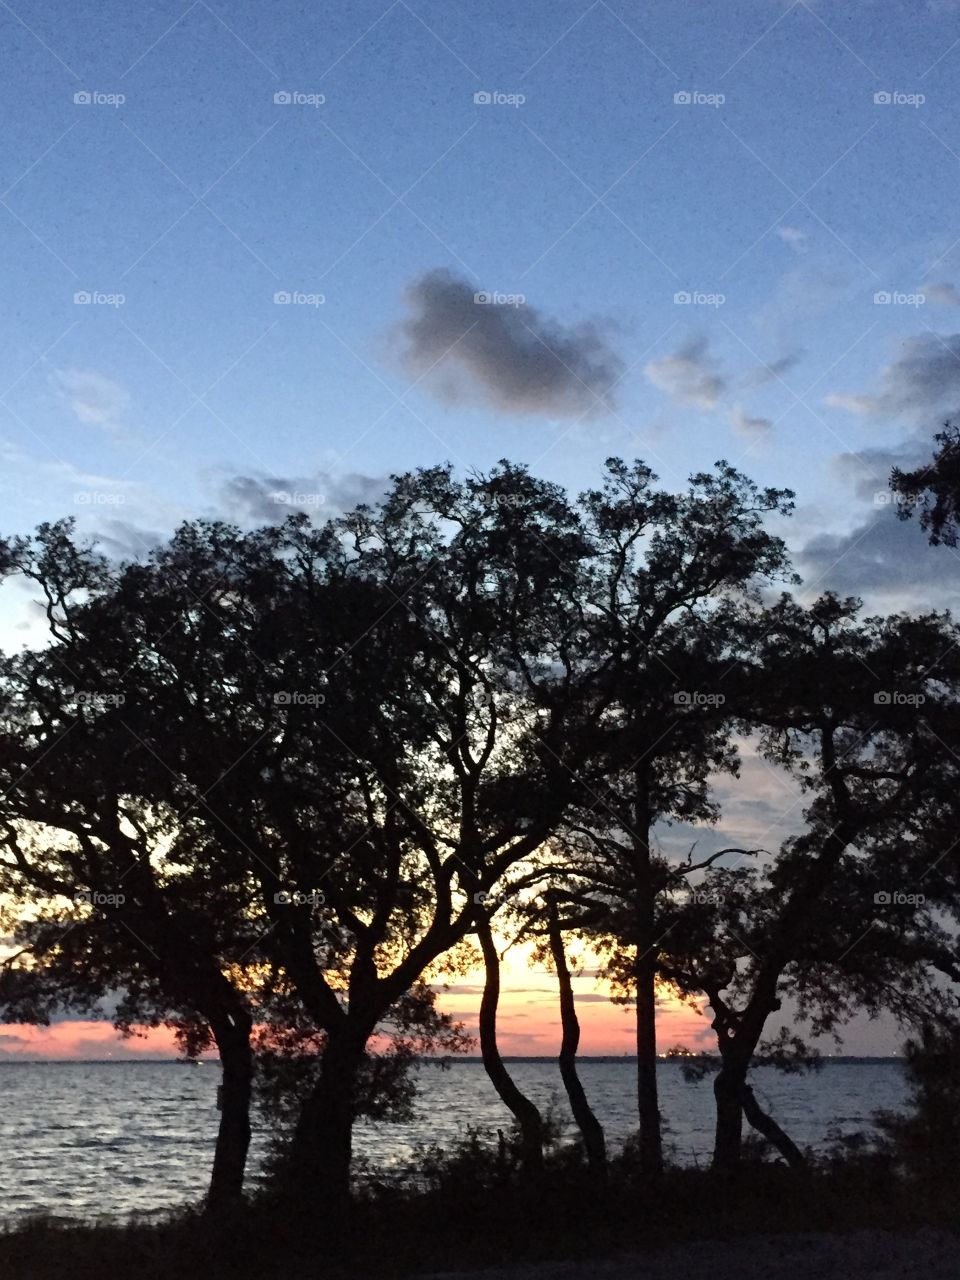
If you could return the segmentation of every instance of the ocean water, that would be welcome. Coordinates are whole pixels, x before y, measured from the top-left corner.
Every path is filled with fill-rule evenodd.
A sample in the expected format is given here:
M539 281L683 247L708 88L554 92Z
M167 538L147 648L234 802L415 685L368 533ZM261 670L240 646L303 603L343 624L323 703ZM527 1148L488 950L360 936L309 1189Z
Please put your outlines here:
M0 1222L37 1212L82 1219L156 1213L199 1200L205 1191L217 1125L216 1094L220 1067L213 1061L193 1067L163 1062L55 1063L0 1063ZM870 1132L873 1111L901 1109L906 1091L901 1066L892 1060L833 1060L815 1074L788 1077L766 1068L753 1073L756 1096L800 1145L823 1150L834 1136ZM478 1061L460 1060L443 1069L434 1063L420 1067L416 1120L400 1124L360 1122L356 1128L355 1152L383 1171L400 1170L420 1144L454 1145L472 1126L494 1136L510 1121ZM711 1079L687 1084L677 1063L664 1063L660 1070L661 1102L672 1158L683 1163L708 1162L712 1138L713 1104ZM628 1060L581 1060L583 1085L614 1149L635 1129L635 1065ZM554 1105L573 1133L558 1071L554 1062L517 1061L510 1066L520 1086L543 1108ZM251 1183L255 1183L271 1136L256 1116L250 1164Z

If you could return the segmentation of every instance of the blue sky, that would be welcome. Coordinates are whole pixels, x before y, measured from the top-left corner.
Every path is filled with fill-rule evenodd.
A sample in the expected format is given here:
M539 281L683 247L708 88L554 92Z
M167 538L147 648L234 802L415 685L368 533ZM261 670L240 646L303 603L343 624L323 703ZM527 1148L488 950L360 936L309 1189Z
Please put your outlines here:
M952 284L956 155L950 152L958 11L883 3L619 5L391 4L349 5L106 5L71 22L57 4L28 4L0 18L17 69L0 89L9 126L3 173L7 278L0 359L7 529L73 508L78 485L123 495L122 518L151 531L219 502L224 477L382 473L443 458L482 467L505 452L575 486L611 451L651 458L669 484L723 453L763 480L796 484L801 500L850 525L849 494L832 458L901 440L909 414L856 414L827 398L868 393L907 337L955 330L957 309L944 303L874 305L874 293ZM469 385L453 404L437 395L443 367L414 385L400 353L405 292L426 273L444 268L478 288L519 295L558 327L594 322L624 368L612 409L591 414L496 407ZM276 291L324 295L323 305L275 305ZM923 105L874 103L881 91L925 96ZM274 103L276 92L326 97L322 106ZM724 296L723 305L674 303L676 292ZM521 105L474 103L479 91L525 97ZM674 102L678 91L725 99L721 104ZM77 306L78 291L125 299ZM74 103L78 91L126 100Z
M919 607L960 599L960 561L876 499L892 462L925 458L933 430L960 405L960 235L956 214L960 4L945 0L734 0L680 3L353 0L349 5L168 0L70 10L52 0L0 4L7 72L0 87L5 133L0 172L0 223L6 271L0 311L0 531L26 531L42 520L71 514L117 554L135 554L187 516L220 514L248 523L303 505L323 513L377 493L389 472L443 461L483 469L505 455L575 489L592 483L608 453L649 460L669 487L724 456L762 483L795 487L799 511L785 531L810 587L860 592L880 608ZM0 642L18 645L37 633L23 593L14 587L0 601ZM749 791L763 826L784 806L758 764Z
M858 2L629 5L611 2L516 6L504 3L208 4L110 5L70 16L56 3L27 3L0 12L12 72L0 88L7 128L0 216L7 266L0 347L0 423L5 531L71 511L87 528L165 531L181 516L218 510L244 517L230 479L301 480L329 506L363 489L362 478L444 458L481 468L506 453L576 488L610 451L649 459L669 485L723 454L762 481L796 486L801 507L791 540L850 529L877 515L837 456L894 449L914 432L928 437L953 395L948 369L922 404L880 393L909 340L932 360L959 327L953 125L960 49L957 6ZM508 333L478 374L457 349L434 367L430 351L404 355L412 288L438 270L469 286L527 298L513 329L601 344L599 379L579 398L496 398L496 359L517 358ZM925 303L874 304L879 290L910 297L927 289ZM274 303L280 291L325 297L321 305ZM322 105L274 102L275 93L326 98ZM475 104L478 91L526 100ZM125 301L73 302L80 291ZM877 92L926 100L876 103ZM678 292L725 301L675 303Z

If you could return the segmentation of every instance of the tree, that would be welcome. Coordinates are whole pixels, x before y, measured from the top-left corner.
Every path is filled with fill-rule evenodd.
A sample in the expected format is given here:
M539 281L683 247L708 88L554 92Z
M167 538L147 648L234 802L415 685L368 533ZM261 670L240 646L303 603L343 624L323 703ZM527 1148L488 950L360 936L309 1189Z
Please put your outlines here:
M635 1002L640 1164L645 1173L657 1174L663 1169L657 1080L656 991L663 948L671 925L662 908L674 873L653 848L654 827L664 821L712 821L717 814L708 789L711 776L737 767L725 705L724 678L740 648L740 607L755 597L760 583L787 573L785 545L763 528L766 516L791 510L790 492L759 489L723 461L714 472L693 476L687 493L674 495L654 490L651 470L610 460L605 486L583 495L587 531L598 552L587 574L585 605L589 611L588 656L604 674L605 707L593 744L593 783L573 797L564 819L561 854L572 902L585 912L583 923L610 957L610 972Z
M71 645L101 677L93 687L114 713L98 718L98 750L109 756L125 791L172 815L169 858L186 866L192 885L227 885L236 896L225 917L253 935L245 961L289 986L324 1039L317 1079L299 1114L290 1161L298 1183L308 1193L322 1187L333 1204L347 1193L355 1093L368 1042L382 1020L433 962L474 929L478 896L550 831L570 787L566 728L577 703L562 646L573 622L578 561L590 551L560 490L505 467L491 479L456 484L445 469L400 479L384 505L315 531L303 519L248 535L220 523L187 525L143 565L126 565L88 582L83 601L63 599L57 645ZM61 530L48 580L82 556L66 530ZM337 939L335 964L321 939L332 926Z
M720 1169L734 1168L739 1158L743 1111L749 1104L747 1076L767 1021L791 986L791 965L799 973L808 957L807 940L825 923L831 892L871 838L898 838L919 813L934 812L945 789L955 785L955 761L942 745L957 719L956 629L941 616L858 619L858 604L827 595L806 610L788 597L758 616L750 663L741 673L745 681L738 703L745 721L763 727L763 748L770 759L789 769L812 798L805 815L806 831L786 842L776 860L765 870L762 891L749 895L728 920L724 942L698 958L688 989L706 991L713 1008L722 1064L715 1081L717 1124L714 1163Z
M521 1090L504 1062L499 1049L497 1033L497 1016L500 992L500 958L491 927L491 914L484 903L484 910L476 913L475 930L480 946L484 967L484 984L479 1013L479 1035L482 1059L486 1073L501 1100L513 1116L520 1136L520 1154L525 1170L535 1172L542 1168L545 1131L544 1121L538 1107Z
M176 824L168 808L147 805L117 742L123 699L113 680L109 649L83 630L89 617L77 600L110 590L111 576L105 560L71 542L68 525L42 525L35 544L23 539L3 545L3 569L24 574L43 594L51 640L48 647L1 660L0 679L0 889L21 904L12 932L19 951L5 963L0 990L5 1015L14 1007L25 1020L45 1020L59 1004L92 1011L104 995L123 989L115 1023L126 1031L136 1024L171 1024L186 1047L215 1040L223 1069L222 1106L208 1201L211 1208L240 1196L249 1139L252 1015L242 967L253 938L245 928L235 886L222 878L200 882L189 868L168 855Z
M952 1187L960 1151L960 1029L955 1020L944 1022L928 1021L906 1045L905 1066L910 1092L910 1108L905 1115L882 1115L882 1125L895 1158L911 1179L916 1179L926 1197L941 1197L945 1189Z
M562 1039L559 1054L559 1068L574 1118L582 1137L589 1167L595 1173L605 1177L606 1165L606 1149L603 1128L589 1104L577 1070L576 1061L580 1038L580 1026L576 1012L575 997L564 943L563 932L556 895L550 895L546 905L546 923L549 948L558 983L562 1033Z
M898 515L900 519L908 519L919 509L921 528L928 533L930 544L956 547L960 512L960 427L947 421L942 432L935 434L936 449L929 464L910 471L894 468L891 474L890 487L899 497Z

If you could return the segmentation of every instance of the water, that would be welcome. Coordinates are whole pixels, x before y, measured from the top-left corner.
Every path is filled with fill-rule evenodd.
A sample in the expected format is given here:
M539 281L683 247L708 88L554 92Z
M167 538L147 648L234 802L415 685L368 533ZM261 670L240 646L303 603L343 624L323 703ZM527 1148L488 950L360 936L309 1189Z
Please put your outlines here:
M71 1218L118 1217L134 1212L150 1214L199 1200L205 1191L217 1125L216 1094L220 1068L213 1062L191 1068L168 1062L82 1063L37 1063L0 1064L0 1222L40 1211ZM819 1074L787 1077L767 1068L754 1072L753 1084L759 1101L800 1145L824 1149L833 1130L846 1135L870 1131L873 1111L903 1107L905 1086L900 1065L890 1060L830 1060ZM446 1070L429 1063L421 1068L416 1120L402 1124L358 1124L355 1151L381 1170L401 1168L419 1144L453 1145L472 1125L494 1134L510 1120L477 1061L457 1061ZM661 1066L661 1103L674 1158L685 1163L707 1163L712 1139L713 1107L711 1079L687 1084L676 1062ZM635 1067L630 1061L582 1060L581 1078L614 1150L635 1127L634 1093ZM555 1101L569 1121L556 1064L528 1061L510 1064L519 1085L543 1108ZM271 1135L255 1119L250 1171L255 1183Z

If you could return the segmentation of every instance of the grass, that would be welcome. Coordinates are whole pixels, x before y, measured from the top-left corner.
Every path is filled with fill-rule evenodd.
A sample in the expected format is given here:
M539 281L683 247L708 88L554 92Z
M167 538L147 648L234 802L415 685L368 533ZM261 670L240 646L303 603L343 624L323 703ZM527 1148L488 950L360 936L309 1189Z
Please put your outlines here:
M12 1280L201 1280L257 1280L364 1277L389 1279L437 1270L469 1270L511 1262L589 1259L625 1252L645 1253L671 1243L801 1231L849 1231L866 1228L912 1230L925 1225L960 1228L960 1213L949 1188L926 1188L898 1177L882 1161L863 1159L831 1164L801 1174L778 1165L748 1163L734 1181L700 1170L669 1170L658 1184L645 1183L622 1162L613 1166L606 1187L598 1186L582 1167L556 1159L538 1179L524 1179L474 1151L428 1168L420 1191L368 1187L346 1219L326 1223L321 1210L261 1199L214 1220L191 1210L162 1222L69 1226L38 1218L0 1235L0 1274Z

